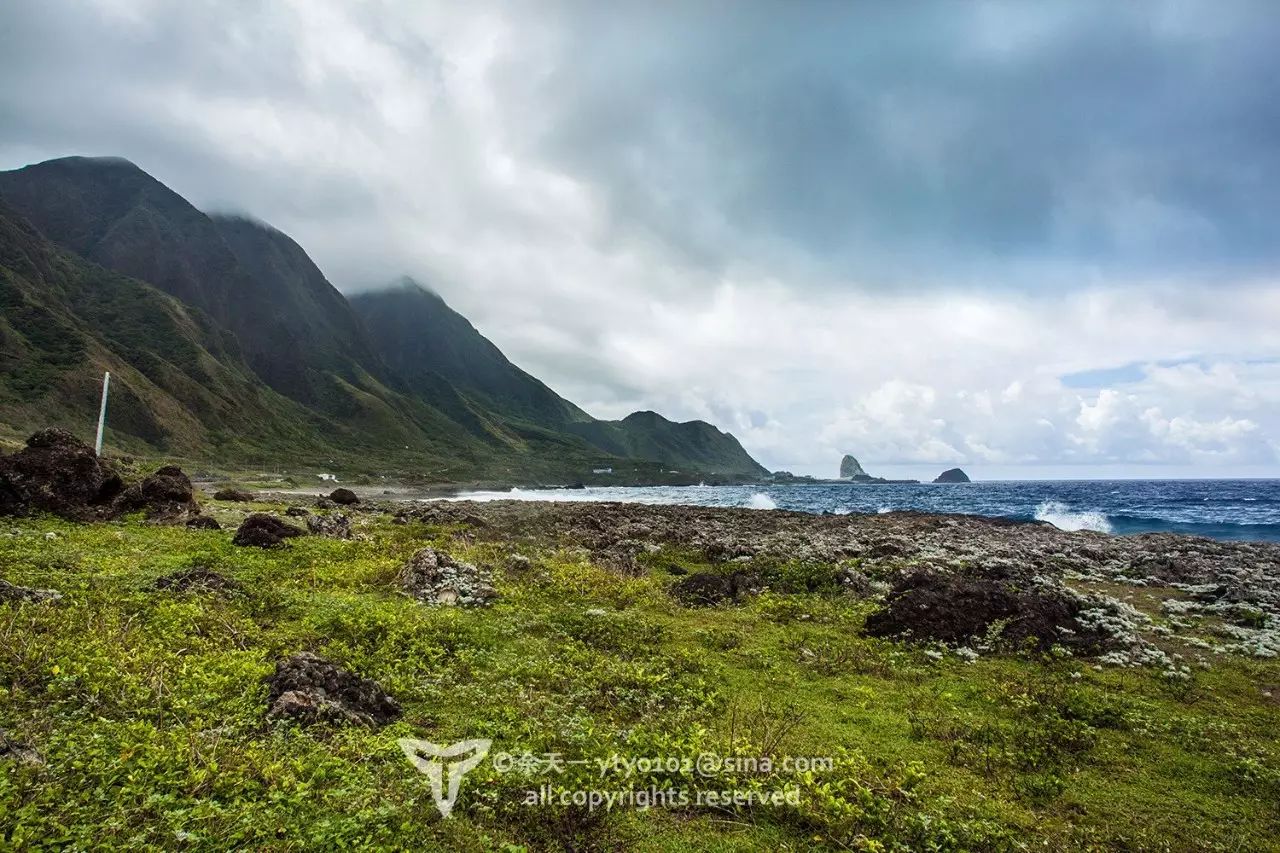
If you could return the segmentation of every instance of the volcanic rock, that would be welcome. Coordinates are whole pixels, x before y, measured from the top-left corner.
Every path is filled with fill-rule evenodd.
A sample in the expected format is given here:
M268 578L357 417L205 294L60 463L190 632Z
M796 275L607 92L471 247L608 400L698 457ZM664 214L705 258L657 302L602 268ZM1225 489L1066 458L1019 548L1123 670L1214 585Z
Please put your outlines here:
M25 587L15 585L0 579L0 602L13 601L22 601L34 603L55 602L62 598L61 593L55 590Z
M21 764L38 765L44 764L44 760L36 749L28 744L11 738L6 731L0 728L0 760L14 760Z
M223 593L239 590L239 584L216 571L205 566L195 565L158 578L153 585L153 589L183 592L200 592Z
M0 515L24 515L36 512L49 512L70 520L84 521L103 517L110 513L110 504L122 488L122 481L111 465L96 455L93 449L63 429L46 429L32 435L23 449L13 454L0 457Z
M346 506L360 503L360 499L358 495L348 488L341 487L332 491L329 496L330 500L337 504Z
M1086 628L1079 618L1090 602L1067 588L1021 570L1005 569L985 571L903 570L894 577L885 606L866 617L866 633L880 637L904 637L964 645L973 640L996 639L1017 649L1030 645L1043 651L1057 644L1088 655L1107 650L1109 638L1093 628Z
M220 530L221 526L217 520L209 516L203 515L198 515L191 518L186 521L186 527L193 529Z
M839 477L842 479L851 479L862 476L863 477L868 476L856 458L851 455L845 455L840 464Z
M269 686L267 717L293 719L304 725L319 723L379 727L399 717L403 713L399 703L385 692L377 682L360 676L308 652L300 652L277 662L275 672L265 680Z
M352 535L350 517L344 514L333 513L321 516L307 515L306 520L307 527L310 533L331 538L344 539L350 539Z
M967 483L971 482L967 474L961 468L952 468L941 473L933 482L936 483Z
M147 520L174 522L185 520L199 515L200 509L195 499L191 481L178 466L164 466L137 483L126 488L113 502L112 509L116 515L145 509Z
M216 500L235 502L250 502L254 500L254 496L250 493L246 491L234 488L225 488L217 490L212 496Z
M304 531L282 521L274 516L262 513L255 513L246 517L237 530L232 541L234 545L268 548L283 544L284 539L304 535Z
M712 606L728 601L737 601L749 594L758 594L764 587L763 579L755 572L735 571L728 574L707 572L690 574L673 584L670 590L671 595L688 606Z

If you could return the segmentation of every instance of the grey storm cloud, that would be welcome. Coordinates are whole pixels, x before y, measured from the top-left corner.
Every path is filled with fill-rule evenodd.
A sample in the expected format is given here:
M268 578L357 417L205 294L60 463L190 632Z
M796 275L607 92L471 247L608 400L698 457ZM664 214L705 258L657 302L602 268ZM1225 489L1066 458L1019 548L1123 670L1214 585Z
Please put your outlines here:
M713 270L745 266L812 280L874 284L980 281L985 284L1053 284L1097 267L1137 276L1255 269L1275 261L1280 240L1280 100L1273 96L1280 73L1280 14L1268 3L1151 2L785 3L736 1L675 4L519 3L499 7L518 31L488 74L504 103L503 130L521 155L593 186L606 201L616 240L655 239L681 262ZM297 19L251 3L141 4L132 24L101 29L81 4L17 2L4 11L1 112L6 136L51 149L80 150L84 138L168 165L199 188L198 165L225 155L165 121L163 102L138 103L135 87L155 90L157 80L185 84L209 99L309 104L358 127L378 128L384 120L359 77L307 80L308 57L290 28ZM349 13L362 33L406 61L441 104L457 97L435 45L398 23L395 4L373 2ZM328 175L312 161L295 180L296 204L352 216L367 214L376 201L336 165ZM220 174L200 188L207 198L238 189Z
M842 277L907 280L1015 270L1043 274L1104 266L1140 273L1246 268L1274 261L1280 244L1280 100L1274 96L1280 73L1280 12L1263 3L727 3L657 4L644 13L619 14L612 3L565 16L555 65L529 83L528 102L550 111L532 145L537 153L607 189L619 228L648 228L698 262L719 265L772 256ZM518 56L512 60L512 81L524 80Z

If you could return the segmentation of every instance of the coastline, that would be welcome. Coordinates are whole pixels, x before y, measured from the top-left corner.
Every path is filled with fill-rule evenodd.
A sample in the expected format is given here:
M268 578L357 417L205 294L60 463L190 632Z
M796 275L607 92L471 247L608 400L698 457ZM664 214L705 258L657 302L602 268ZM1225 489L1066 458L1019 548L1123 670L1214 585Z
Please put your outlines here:
M175 831L212 847L271 846L280 833L305 846L476 847L497 841L537 849L576 846L666 849L810 846L816 834L845 849L870 832L906 847L961 845L978 849L1172 846L1191 837L1259 845L1274 837L1274 729L1280 721L1280 546L1160 534L1125 537L982 517L904 512L841 516L751 509L591 502L361 500L351 505L257 493L242 501L200 499L199 516L220 523L221 531L147 522L136 515L83 524L44 517L7 519L0 550L5 562L7 635L19 656L0 658L7 699L0 709L5 748L19 759L0 792L0 807L21 815L32 839L57 830L73 844L171 844ZM596 770L534 781L484 765L465 780L452 819L439 819L427 782L399 753L397 738L449 743L482 736L504 754L558 754L594 766L614 755L832 756L831 769L808 775L683 776L678 772L601 780ZM543 786L688 791L677 809L597 811L525 796ZM699 808L706 790L755 789L786 791L781 807ZM269 547L236 546L230 532L257 518L297 527L298 534ZM357 685L376 705L347 707L343 693L308 699L306 669ZM848 817L853 803L875 810L877 823ZM267 687L285 677L303 684L303 693Z

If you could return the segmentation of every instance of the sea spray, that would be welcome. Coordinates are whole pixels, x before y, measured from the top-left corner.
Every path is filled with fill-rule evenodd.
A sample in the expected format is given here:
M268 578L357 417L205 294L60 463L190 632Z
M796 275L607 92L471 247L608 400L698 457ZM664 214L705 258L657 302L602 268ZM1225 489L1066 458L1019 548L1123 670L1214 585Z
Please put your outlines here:
M747 505L749 508L769 510L778 508L774 500L764 493L756 492L751 495Z
M1112 527L1105 514L1095 511L1075 511L1068 505L1059 501L1045 501L1038 506L1034 515L1034 519L1047 522L1064 531L1076 531L1087 530L1108 533L1112 532Z

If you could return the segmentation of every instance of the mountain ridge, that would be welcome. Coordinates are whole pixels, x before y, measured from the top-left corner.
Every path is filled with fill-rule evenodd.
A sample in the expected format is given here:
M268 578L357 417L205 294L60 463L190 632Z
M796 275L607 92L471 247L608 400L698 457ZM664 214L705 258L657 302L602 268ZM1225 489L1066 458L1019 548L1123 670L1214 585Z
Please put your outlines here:
M39 376L20 367L59 353L56 335L33 345L5 319L19 311L43 311L67 328L79 329L76 345L96 355L49 369L41 405L25 404L0 420L12 431L35 425L36 417L57 420L83 408L101 375L85 378L108 361L129 372L122 353L149 334L145 317L174 316L163 339L192 356L176 367L153 352L121 382L120 391L147 390L136 399L138 413L158 405L181 430L119 420L114 395L111 428L127 446L199 454L232 447L307 454L346 453L361 459L410 460L447 480L487 473L516 478L571 476L597 466L621 465L641 480L680 471L742 478L765 472L732 436L702 422L598 421L518 367L440 297L409 280L412 324L395 326L396 308L380 313L378 294L344 297L294 239L262 221L239 215L205 214L130 161L73 156L0 173L0 207L6 227L0 233L0 272L6 295L0 380L26 382L28 395L41 389ZM236 388L226 400L270 399L272 404L235 428L230 443L197 426L211 402L189 390L211 371ZM65 285L113 276L112 298L130 302L134 340L114 336L100 305L70 298L84 289ZM23 274L23 257L32 254L58 260L68 271L55 281ZM65 401L50 393L74 367L78 393ZM408 346L421 338L422 323L433 332L429 346ZM261 441L259 434L293 436L290 441ZM181 400L169 391L187 387Z

